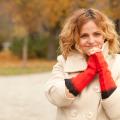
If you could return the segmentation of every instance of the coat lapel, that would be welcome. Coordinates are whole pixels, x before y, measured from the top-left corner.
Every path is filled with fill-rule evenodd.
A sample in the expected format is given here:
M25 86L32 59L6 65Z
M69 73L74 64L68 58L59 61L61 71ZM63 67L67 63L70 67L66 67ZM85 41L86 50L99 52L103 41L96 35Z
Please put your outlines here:
M86 61L84 57L80 55L80 53L76 51L72 52L67 58L66 63L65 61L64 71L70 73L68 72L73 72L84 71L86 69L87 65Z

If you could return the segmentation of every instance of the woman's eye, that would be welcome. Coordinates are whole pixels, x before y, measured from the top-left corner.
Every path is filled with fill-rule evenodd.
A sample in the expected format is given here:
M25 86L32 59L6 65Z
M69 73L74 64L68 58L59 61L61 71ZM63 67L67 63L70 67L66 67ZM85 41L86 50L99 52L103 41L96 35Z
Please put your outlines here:
M86 34L82 35L81 34L80 38L85 38L89 36Z
M94 33L95 36L101 36L101 33Z

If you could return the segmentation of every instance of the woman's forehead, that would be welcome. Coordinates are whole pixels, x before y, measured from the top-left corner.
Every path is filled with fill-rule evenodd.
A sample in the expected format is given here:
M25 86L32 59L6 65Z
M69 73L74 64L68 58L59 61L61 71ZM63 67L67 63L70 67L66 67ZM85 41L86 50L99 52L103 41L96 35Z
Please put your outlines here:
M85 32L94 31L101 31L101 27L100 27L92 20L89 21L82 25L80 32L82 32L80 33L87 31Z

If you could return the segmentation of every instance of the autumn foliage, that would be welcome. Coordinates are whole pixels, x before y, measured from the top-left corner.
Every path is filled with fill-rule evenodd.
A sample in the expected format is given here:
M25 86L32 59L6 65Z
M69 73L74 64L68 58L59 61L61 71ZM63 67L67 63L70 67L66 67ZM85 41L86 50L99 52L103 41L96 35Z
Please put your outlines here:
M120 19L120 15L119 13L120 9L120 5L119 0L70 0L22 0L0 0L0 40L1 42L5 41L9 41L16 37L24 38L25 39L29 37L29 38L34 40L38 34L43 36L47 36L48 38L48 50L42 52L47 52L47 58L51 59L55 58L57 54L56 50L58 46L58 41L59 37L58 37L63 24L67 16L68 16L75 10L79 8L86 8L91 7L96 8L106 13L110 18L114 20L116 19ZM43 45L39 46L40 47Z

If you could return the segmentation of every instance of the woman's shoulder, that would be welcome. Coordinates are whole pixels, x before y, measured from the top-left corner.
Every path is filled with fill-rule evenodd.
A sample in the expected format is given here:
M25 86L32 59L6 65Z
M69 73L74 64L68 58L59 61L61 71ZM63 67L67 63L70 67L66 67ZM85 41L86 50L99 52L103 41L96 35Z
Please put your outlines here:
M117 54L115 56L117 60L120 60L120 54ZM120 61L119 62L120 62Z
M120 54L115 54L114 61L115 63L119 65L120 63Z
M57 60L59 61L63 60L61 61L66 61L66 60L75 58L78 57L76 58L80 57L84 57L82 56L81 56L79 52L75 50L74 50L72 51L68 54L68 55L66 59L65 58L62 54L61 54L57 56Z
M64 58L62 54L61 54L57 56L57 60L59 61L60 60L64 60Z
M61 54L57 56L57 61L61 63L65 63L65 59L63 55Z

